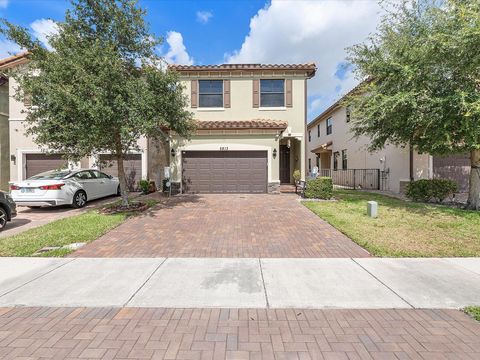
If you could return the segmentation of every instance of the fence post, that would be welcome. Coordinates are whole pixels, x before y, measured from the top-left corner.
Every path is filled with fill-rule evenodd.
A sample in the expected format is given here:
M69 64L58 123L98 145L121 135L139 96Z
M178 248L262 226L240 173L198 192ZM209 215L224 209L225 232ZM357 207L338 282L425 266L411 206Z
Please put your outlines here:
M377 171L377 190L381 190L380 177L380 169L376 169Z
M356 190L356 169L353 169L353 189Z

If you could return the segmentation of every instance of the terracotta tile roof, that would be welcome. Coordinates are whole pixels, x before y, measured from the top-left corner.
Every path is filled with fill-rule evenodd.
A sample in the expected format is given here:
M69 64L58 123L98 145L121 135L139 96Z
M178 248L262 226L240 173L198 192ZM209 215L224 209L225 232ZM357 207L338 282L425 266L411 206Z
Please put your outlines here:
M272 70L276 71L281 70L293 70L306 71L311 78L315 73L317 69L315 63L307 63L305 64L231 64L209 65L177 65L175 64L169 65L169 68L176 70L180 72L203 71L235 71L239 70L250 71L257 71Z
M230 120L210 121L200 120L196 122L198 130L208 130L241 129L273 129L282 130L286 129L288 125L287 121L274 120L266 119L254 119L250 120Z
M0 68L5 67L22 59L26 57L29 53L30 52L22 52L22 53L2 59L0 59Z

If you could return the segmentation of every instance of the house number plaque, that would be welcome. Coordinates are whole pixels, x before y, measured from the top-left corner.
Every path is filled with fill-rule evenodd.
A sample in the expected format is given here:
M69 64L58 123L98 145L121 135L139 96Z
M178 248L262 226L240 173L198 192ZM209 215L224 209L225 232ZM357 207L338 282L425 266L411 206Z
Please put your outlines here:
M225 147L220 147L220 151L228 151L228 147L224 146Z

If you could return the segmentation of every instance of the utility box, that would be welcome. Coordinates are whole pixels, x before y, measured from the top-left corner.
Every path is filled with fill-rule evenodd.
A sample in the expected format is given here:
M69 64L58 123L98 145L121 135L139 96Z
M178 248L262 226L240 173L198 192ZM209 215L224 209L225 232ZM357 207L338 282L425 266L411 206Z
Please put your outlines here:
M367 215L372 218L377 218L378 214L378 203L375 201L368 201L367 206Z

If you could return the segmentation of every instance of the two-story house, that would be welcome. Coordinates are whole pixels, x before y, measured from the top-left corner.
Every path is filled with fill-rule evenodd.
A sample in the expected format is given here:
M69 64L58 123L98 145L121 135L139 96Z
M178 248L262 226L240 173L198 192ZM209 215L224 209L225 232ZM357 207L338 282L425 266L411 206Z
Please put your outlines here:
M197 122L197 131L190 141L173 138L170 145L172 176L172 181L185 192L248 192L261 193L278 191L281 183L293 183L292 173L297 168L305 178L305 139L307 80L314 76L316 69L315 64L286 65L233 64L211 66L172 66L180 75L190 100L190 108Z
M189 100L189 109L197 122L197 131L188 142L171 133L169 143L163 145L147 139L140 139L138 144L141 152L129 154L125 164L127 178L134 185L140 178L151 178L159 185L164 176L164 167L170 167L172 184L175 190L186 192L251 192L258 193L279 191L280 183L291 183L293 171L297 168L305 178L305 141L307 80L315 75L316 68L314 64L287 65L231 64L208 66L170 66L179 73ZM13 77L4 81L8 86L8 116L9 151L5 151L8 160L1 166L8 168L10 181L22 180L40 172L67 166L61 154L45 153L49 150L41 148L25 132L26 111L31 104L18 102L13 96L18 87ZM27 60L24 53L0 61L0 73L5 72L11 67L23 65ZM82 159L79 164L67 164L71 167L98 167L99 161L109 159L109 154L98 154L89 158ZM101 170L116 176L116 165L113 160L112 165Z
M448 178L456 181L461 192L466 191L468 187L469 161L468 156L462 155L455 155L444 157L421 154L407 147L400 147L392 145L387 145L381 150L374 152L367 151L371 139L367 136L361 136L355 139L352 129L352 120L350 110L342 105L342 97L307 125L307 173L311 174L314 167L318 167L320 175L330 176L337 185L348 187L385 190L401 194L409 181L425 178Z

